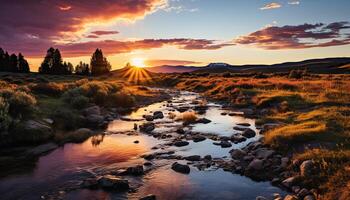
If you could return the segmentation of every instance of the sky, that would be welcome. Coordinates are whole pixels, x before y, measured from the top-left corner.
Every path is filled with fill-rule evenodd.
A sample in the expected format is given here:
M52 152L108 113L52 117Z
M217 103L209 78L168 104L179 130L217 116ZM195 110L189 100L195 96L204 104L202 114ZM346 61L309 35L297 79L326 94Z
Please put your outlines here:
M0 10L0 47L11 53L22 53L29 61L32 71L36 71L49 47L59 48L64 60L77 64L80 60L89 63L91 55L96 48L101 48L114 69L122 68L127 62L135 60L144 62L146 66L168 65L188 65L201 66L213 62L224 62L232 64L270 64L291 61L297 61L314 58L350 56L350 0L280 0L276 1L256 0L103 0L29 0L1 1Z

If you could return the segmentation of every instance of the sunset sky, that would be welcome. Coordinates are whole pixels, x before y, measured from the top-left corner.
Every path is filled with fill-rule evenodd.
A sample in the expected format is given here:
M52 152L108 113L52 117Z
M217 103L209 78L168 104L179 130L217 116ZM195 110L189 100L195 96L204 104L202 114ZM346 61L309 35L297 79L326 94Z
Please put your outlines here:
M42 61L47 49L52 46L61 50L64 60L76 64L81 60L89 63L92 52L97 48L101 48L108 58L114 69L120 68L132 59L144 59L147 66L153 66L166 64L175 65L203 65L213 62L226 62L232 64L267 64L290 61L297 61L312 58L350 56L350 0L283 0L275 1L253 0L90 0L19 0L15 1L2 1L0 7L0 47L12 53L22 52L29 62L34 72Z

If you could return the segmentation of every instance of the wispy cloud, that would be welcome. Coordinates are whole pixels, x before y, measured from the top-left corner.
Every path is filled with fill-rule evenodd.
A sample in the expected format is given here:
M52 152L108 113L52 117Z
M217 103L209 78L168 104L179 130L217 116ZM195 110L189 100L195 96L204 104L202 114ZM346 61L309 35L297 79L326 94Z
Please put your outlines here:
M257 47L270 50L285 49L301 49L319 47L324 47L344 45L350 44L350 35L349 37L350 23L348 22L333 22L335 23L325 24L321 23L313 24L291 25L284 26L280 27L273 26L264 28L255 32L249 34L235 39L235 43L243 45L253 45Z
M291 5L299 5L300 3L300 1L296 0L292 1L289 1L288 4Z
M264 10L275 9L282 7L282 5L278 3L274 2L267 4L260 8L260 10Z

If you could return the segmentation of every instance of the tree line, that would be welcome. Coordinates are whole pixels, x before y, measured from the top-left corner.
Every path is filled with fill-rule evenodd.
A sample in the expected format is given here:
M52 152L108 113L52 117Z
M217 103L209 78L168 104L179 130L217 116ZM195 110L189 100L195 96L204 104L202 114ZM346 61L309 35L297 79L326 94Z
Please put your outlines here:
M91 57L90 64L85 63L81 61L79 64L74 67L72 63L63 61L63 59L59 50L60 49L50 47L47 51L46 55L44 59L39 68L38 72L42 74L65 75L69 75L73 74L80 75L94 75L92 76L99 75L109 73L111 69L111 65L104 56L102 50L98 49L93 53ZM26 73L30 72L29 64L24 58L24 57L20 52L18 56L14 54L10 55L2 49L0 47L0 71L9 72L13 72Z
M18 56L15 54L8 55L10 54L6 51L6 53L1 47L0 50L0 72L7 72L22 73L26 73L30 72L29 65L28 63L22 54L20 53L19 52Z

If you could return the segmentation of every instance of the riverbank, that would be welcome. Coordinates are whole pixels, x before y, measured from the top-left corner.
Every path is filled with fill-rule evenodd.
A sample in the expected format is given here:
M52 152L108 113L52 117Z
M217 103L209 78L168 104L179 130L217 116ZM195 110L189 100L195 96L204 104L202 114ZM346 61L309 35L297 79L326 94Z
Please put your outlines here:
M350 77L346 75L303 75L299 78L286 75L262 74L246 74L241 76L233 74L212 74L205 77L200 74L180 74L176 75L164 75L159 81L163 84L183 90L198 92L209 99L223 103L229 108L242 112L247 116L258 118L257 125L261 126L264 137L262 144L277 152L290 161L287 165L287 173L275 175L269 178L276 178L273 182L294 181L290 185L290 191L301 192L298 188L304 187L318 199L340 199L348 194L349 177L345 176L350 165L349 155L350 143L349 104L350 96L348 88L350 87ZM270 173L276 170L271 168L263 168ZM304 174L305 166L307 173Z

